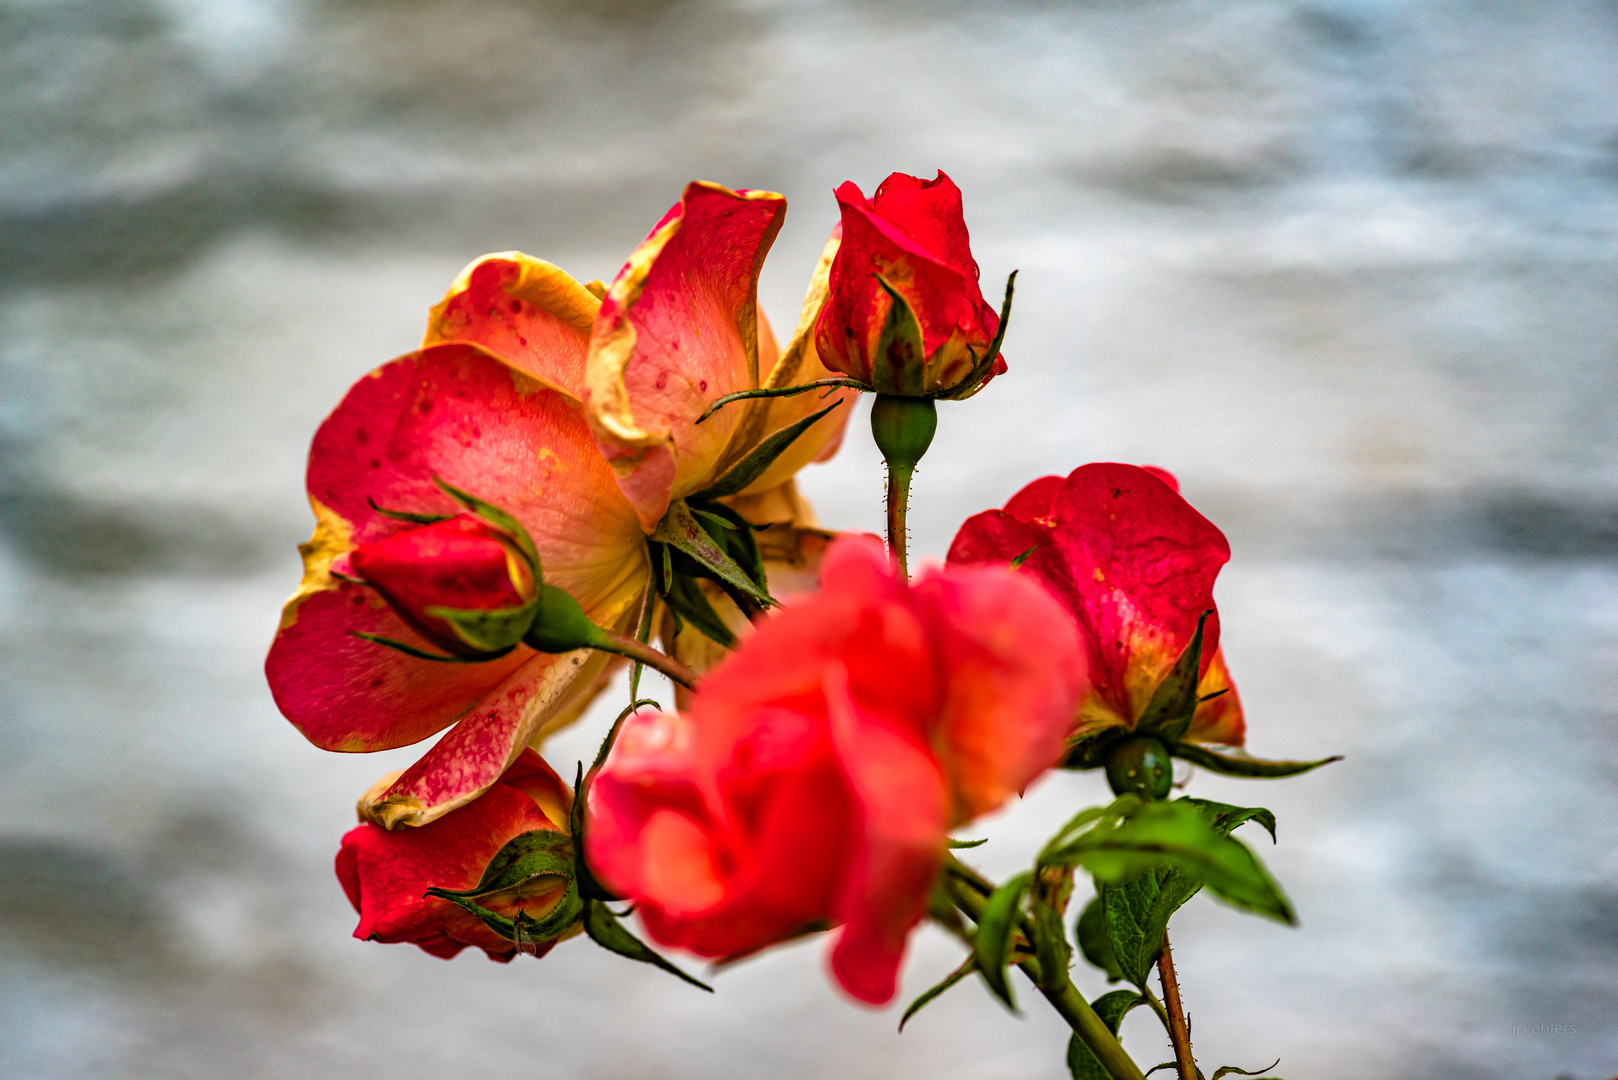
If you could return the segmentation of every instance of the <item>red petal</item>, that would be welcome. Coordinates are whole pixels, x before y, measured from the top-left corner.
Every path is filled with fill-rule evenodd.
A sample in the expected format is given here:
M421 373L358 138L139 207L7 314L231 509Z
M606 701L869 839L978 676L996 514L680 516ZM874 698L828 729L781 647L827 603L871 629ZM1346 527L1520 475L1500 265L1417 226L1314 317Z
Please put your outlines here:
M932 181L894 172L879 185L870 204L875 213L907 236L921 249L938 261L953 267L965 277L976 280L980 270L972 256L968 231L965 224L961 192L949 177L940 170Z
M598 317L587 365L587 401L592 431L647 532L661 519L670 501L697 490L718 476L716 471L742 413L725 409L698 427L696 420L713 400L725 394L759 386L757 272L784 218L785 199L768 192L737 192L712 184L692 183L681 201L633 254L612 285Z

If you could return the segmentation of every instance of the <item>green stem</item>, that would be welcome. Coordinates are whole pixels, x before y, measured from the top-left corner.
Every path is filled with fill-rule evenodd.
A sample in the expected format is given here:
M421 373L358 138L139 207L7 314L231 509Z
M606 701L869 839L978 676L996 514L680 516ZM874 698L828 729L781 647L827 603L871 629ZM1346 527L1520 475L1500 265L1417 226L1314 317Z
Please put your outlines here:
M655 603L655 590L652 581L648 579L643 608L635 639L644 645L649 641ZM630 677L630 696L632 701L637 700L639 684L644 664L638 661L632 665Z
M1031 957L1019 961L1019 966L1115 1080L1144 1080L1144 1075L1109 1028L1075 987L1065 972L1048 984L1037 960ZM968 887L953 889L951 893L963 911L975 922L981 917L986 899L972 886L982 878L950 856L952 876ZM1030 929L1025 922L1025 933Z
M602 629L601 636L589 646L605 652L617 654L653 668L687 689L693 689L698 678L696 674L679 662L651 647L625 635Z
M888 474L887 499L887 538L890 551L897 562L901 573L908 579L907 540L906 516L911 482L915 467L890 464Z
M1172 1039L1172 1026L1170 1017L1161 1000L1145 985L1139 987L1143 998L1158 1017L1166 1032L1170 1033Z

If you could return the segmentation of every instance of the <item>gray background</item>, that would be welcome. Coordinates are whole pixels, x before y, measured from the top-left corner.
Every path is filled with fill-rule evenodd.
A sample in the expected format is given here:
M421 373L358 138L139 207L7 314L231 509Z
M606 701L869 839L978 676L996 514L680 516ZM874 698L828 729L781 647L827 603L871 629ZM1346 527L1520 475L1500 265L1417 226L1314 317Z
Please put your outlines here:
M940 555L959 521L1038 475L1097 459L1152 462L1178 471L1190 499L1229 532L1235 554L1218 591L1255 753L1348 756L1325 773L1277 785L1195 776L1192 792L1276 809L1282 843L1255 840L1302 911L1292 931L1196 899L1180 917L1175 942L1201 1059L1309 1078L1605 1079L1618 1071L1618 303L1618 9L1608 0L998 4L446 0L0 0L0 637L0 1073L7 1077L1062 1077L1063 1030L1045 1011L1014 1019L968 984L895 1036L896 1012L855 1008L825 984L819 944L793 947L720 976L715 998L577 942L511 967L360 942L329 863L357 792L416 751L347 758L314 751L275 713L258 667L310 525L300 479L309 436L352 379L416 343L428 304L480 252L516 248L607 278L690 177L783 191L793 206L762 283L767 311L789 329L842 180L946 168L960 184L987 281L1022 268L1008 375L971 403L946 408L911 514L920 550ZM981 865L1006 874L1070 808L1104 797L1099 777L1059 775L982 829ZM877 528L881 469L859 419L842 456L803 480L829 524ZM905 972L913 994L956 963L957 947L924 931ZM1169 1055L1150 1017L1130 1018L1125 1041L1148 1066ZM564 766L594 747L600 715L551 747Z

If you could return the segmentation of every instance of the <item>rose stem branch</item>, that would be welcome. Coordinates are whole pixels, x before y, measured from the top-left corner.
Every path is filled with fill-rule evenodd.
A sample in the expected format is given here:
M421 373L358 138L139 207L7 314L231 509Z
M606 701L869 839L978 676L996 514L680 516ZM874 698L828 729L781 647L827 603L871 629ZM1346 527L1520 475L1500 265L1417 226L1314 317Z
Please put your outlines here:
M1019 966L1069 1026L1088 1047L1114 1080L1145 1080L1142 1071L1122 1047L1117 1038L1076 988L1064 971L1059 978L1047 979L1037 960L1031 957L1019 961ZM986 899L974 886L985 880L949 855L946 873L963 887L950 889L950 893L962 911L975 922L981 917ZM1018 920L1026 935L1033 929L1029 921Z
M1158 970L1163 988L1163 995L1169 1018L1169 1032L1175 1055L1179 1080L1200 1080L1193 1057L1188 1025L1184 1014L1168 936L1165 929L1162 951L1158 961Z
M602 636L592 647L622 656L655 669L686 689L693 689L697 680L696 674L679 662L648 645L622 634L603 630Z
M656 594L653 584L648 581L635 640L643 644L649 641L652 625ZM631 668L630 681L630 696L632 701L638 699L640 678L643 670L643 663L637 660Z
M874 439L888 466L887 508L887 527L889 548L902 573L908 577L906 515L911 481L917 464L930 445L937 427L936 407L932 399L879 394L872 406L871 425Z

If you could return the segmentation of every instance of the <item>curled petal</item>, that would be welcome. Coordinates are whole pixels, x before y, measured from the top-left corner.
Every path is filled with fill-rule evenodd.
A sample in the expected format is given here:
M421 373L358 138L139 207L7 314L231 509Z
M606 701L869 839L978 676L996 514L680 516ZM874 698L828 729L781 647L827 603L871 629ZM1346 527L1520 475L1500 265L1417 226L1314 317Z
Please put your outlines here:
M769 192L739 192L699 181L688 186L681 201L636 250L611 286L598 317L587 362L586 399L591 430L648 533L657 525L671 500L696 491L718 476L717 469L741 417L726 409L699 426L696 421L712 401L726 393L758 387L760 372L757 283L761 263L781 226L786 200Z
M601 304L598 298L559 267L519 252L504 252L480 257L461 272L442 301L432 308L422 347L448 342L464 342L480 345L518 370L579 400L583 395L585 364L591 329Z

